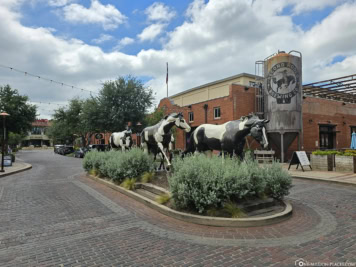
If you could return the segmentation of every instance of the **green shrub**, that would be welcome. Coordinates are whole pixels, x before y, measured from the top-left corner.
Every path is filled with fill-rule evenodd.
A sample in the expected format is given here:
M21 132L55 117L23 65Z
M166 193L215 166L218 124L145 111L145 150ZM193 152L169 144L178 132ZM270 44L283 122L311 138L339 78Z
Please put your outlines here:
M117 151L99 152L94 150L87 153L83 160L83 168L87 171L94 169L98 170L101 177L107 177L111 179L116 183L120 184L126 178L131 177L136 178L140 177L144 172L153 172L153 161L151 157L138 148L134 148L127 152Z
M345 150L343 155L346 156L356 156L356 150L350 149L346 149L348 150Z
M90 169L88 173L93 176L98 176L99 175L99 171L96 169L91 169L91 171Z
M134 178L127 178L119 185L121 186L128 190L132 190L136 188L135 187L136 179Z
M171 197L171 195L169 194L163 193L165 194L162 194L157 197L156 198L156 202L160 204L164 204L170 201Z
M346 152L342 155L345 156L356 156L356 153L348 152L347 154Z
M94 150L87 153L83 160L83 168L88 172L92 169L98 169L99 167L100 166L98 161L99 161L100 156L98 151L97 151Z
M320 150L315 150L317 151L313 151L312 154L315 155L342 155L342 152L334 150L324 150L326 151Z
M154 177L154 173L152 172L145 172L141 177L141 182L144 183L150 183L148 182L152 181L153 177Z
M249 156L247 155L244 162L228 158L223 159L215 156L209 158L202 155L197 155L179 159L173 160L173 173L168 178L171 194L177 208L184 209L192 209L204 214L208 210L214 210L214 208L222 208L225 203L244 201L244 199L257 198L265 194L275 198L280 198L288 194L291 183L291 178L287 172L283 171L279 164L275 163L270 166L266 165L262 167Z
M318 150L312 152L313 155L333 155L350 156L356 156L356 150L348 149L344 151L328 150L324 151Z
M281 199L285 196L289 194L289 189L290 189L292 185L292 181L291 177L287 171L282 169L280 164L276 162L274 162L270 165L265 167L265 171L266 187L265 191L266 195L276 199Z
M230 202L226 202L228 203L224 203L223 207L223 211L224 211L229 214L231 218L239 218L246 217L246 214L238 207L236 203Z

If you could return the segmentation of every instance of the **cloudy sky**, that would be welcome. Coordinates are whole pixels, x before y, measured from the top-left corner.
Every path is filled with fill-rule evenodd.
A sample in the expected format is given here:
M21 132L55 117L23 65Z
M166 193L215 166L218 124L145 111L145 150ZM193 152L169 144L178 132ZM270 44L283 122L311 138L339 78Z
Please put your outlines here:
M0 85L8 84L26 95L39 106L39 118L49 118L55 108L74 97L86 98L91 94L84 90L98 91L104 82L125 75L137 76L156 92L156 105L166 93L166 62L169 62L169 90L171 95L208 82L245 72L255 74L255 61L263 59L279 50L297 50L303 53L303 83L356 74L356 1L328 0L181 0L166 0L158 2L147 0L0 0ZM31 73L42 78L32 77Z

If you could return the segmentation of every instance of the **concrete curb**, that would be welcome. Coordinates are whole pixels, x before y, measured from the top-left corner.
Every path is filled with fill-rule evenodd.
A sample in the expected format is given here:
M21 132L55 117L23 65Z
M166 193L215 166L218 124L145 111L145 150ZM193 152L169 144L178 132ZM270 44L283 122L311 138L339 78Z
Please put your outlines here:
M14 174L22 172L32 168L32 165L27 163L23 163L26 165L20 169L12 171L4 172L5 173L0 173L0 178L8 176Z
M332 180L320 178L312 177L300 176L296 176L290 175L295 179L299 179L311 181L320 181L322 182L336 184L350 186L356 187L356 185L355 183L351 183L344 181L336 180Z
M232 218L219 218L207 216L202 216L185 213L176 211L149 199L134 192L118 186L109 181L89 175L86 176L91 179L107 186L136 200L157 211L163 214L174 218L180 220L191 223L203 225L225 227L248 227L263 226L278 223L287 219L292 216L292 207L290 203L284 200L284 203L286 207L284 211L274 215L264 217L250 218L242 218L238 219Z

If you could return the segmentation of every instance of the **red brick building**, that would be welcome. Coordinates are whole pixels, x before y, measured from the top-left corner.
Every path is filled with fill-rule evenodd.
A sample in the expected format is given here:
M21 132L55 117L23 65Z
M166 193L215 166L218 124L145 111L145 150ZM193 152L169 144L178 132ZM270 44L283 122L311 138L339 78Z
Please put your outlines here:
M256 112L255 108L256 102L256 90L251 79L256 76L244 73L205 85L194 88L173 96L169 98L165 98L160 101L159 106L165 109L165 113L178 112L183 112L184 117L191 126L193 130L198 126L204 123L217 124L222 124L228 121L237 119L252 112ZM311 90L309 86L304 86L303 91L302 114L302 133L300 143L300 148L298 148L298 136L290 145L286 154L285 160L289 160L293 151L302 150L309 152L320 149L342 149L350 147L351 139L351 133L356 130L356 98L352 95L338 95L336 97L327 90L327 94L320 94L320 91ZM190 136L190 133L186 134L183 130L177 129L176 140L176 149L185 149L187 140ZM259 146L256 141L249 139L247 146L253 149ZM237 77L245 77L244 84L237 84L235 81ZM210 94L209 88L213 88L214 92L213 97L204 97ZM280 155L278 147L271 143L271 147ZM222 93L221 97L216 93L219 89ZM202 94L202 90L208 91ZM194 98L194 94L199 96ZM224 90L225 86L228 90ZM180 105L176 104L177 101Z

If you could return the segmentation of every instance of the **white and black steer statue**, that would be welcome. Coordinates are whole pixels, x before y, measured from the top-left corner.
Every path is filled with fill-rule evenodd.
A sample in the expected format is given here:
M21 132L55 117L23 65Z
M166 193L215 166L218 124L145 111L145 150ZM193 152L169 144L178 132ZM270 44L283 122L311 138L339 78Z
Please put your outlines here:
M130 129L119 132L115 132L111 134L109 141L111 149L115 148L116 149L120 149L120 147L122 151L124 151L131 148L133 142L132 141L132 132Z
M235 154L242 159L243 157L243 149L246 142L246 136L250 135L256 139L260 143L262 147L266 148L268 144L265 127L265 123L269 123L269 120L260 119L254 115L247 115L249 116L244 116L237 120L227 122L221 125L205 124L198 126L191 135L189 144L187 149L183 152L183 156L189 153L202 152L217 150L223 153L228 153L231 157Z
M160 122L155 125L147 127L143 130L141 134L142 142L142 146L145 152L153 153L156 159L157 154L161 153L162 157L161 167L162 165L164 168L164 160L165 158L169 166L171 165L170 160L164 150L171 151L171 146L174 141L173 136L171 132L172 127L176 126L177 127L186 131L186 132L190 132L191 128L187 123L183 117L183 113L173 113L166 116Z

